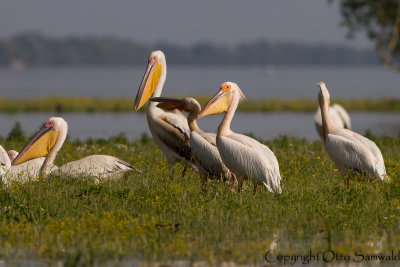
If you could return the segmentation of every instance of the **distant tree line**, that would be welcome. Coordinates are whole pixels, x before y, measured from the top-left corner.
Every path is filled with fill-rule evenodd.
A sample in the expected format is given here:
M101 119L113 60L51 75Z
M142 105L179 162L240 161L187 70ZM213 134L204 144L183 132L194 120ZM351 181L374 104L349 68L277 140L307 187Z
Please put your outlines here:
M340 45L304 44L289 42L272 43L267 41L259 41L231 46L217 45L206 42L195 44L191 46L180 46L167 43L145 44L113 37L80 37L50 38L37 33L24 33L12 37L0 39L0 66L10 66L16 62L28 65L38 65L43 66L52 65L142 65L147 59L149 52L156 49L161 49L166 53L168 64L175 65L371 65L379 63L378 57L373 49L364 49L348 47Z

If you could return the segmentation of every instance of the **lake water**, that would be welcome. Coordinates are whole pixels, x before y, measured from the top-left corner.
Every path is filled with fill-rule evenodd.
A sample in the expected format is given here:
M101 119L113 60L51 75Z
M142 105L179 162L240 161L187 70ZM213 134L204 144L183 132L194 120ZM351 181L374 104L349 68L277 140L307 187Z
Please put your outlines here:
M69 125L69 134L71 138L86 139L90 137L97 138L105 138L125 132L129 139L137 139L144 133L150 134L147 124L145 114L132 112L130 113L74 113L64 114L63 116ZM232 130L241 133L252 133L257 137L264 139L269 139L284 135L295 136L311 140L315 140L319 138L313 122L313 114L309 113L242 113L238 112L235 117L232 123ZM377 134L397 135L400 134L400 123L399 114L383 113L368 113L352 112L350 114L354 131L364 134L366 130L371 130L372 133ZM20 122L25 132L30 135L37 131L43 122L53 115L49 113L19 114L0 114L0 135L5 136L9 133L16 121ZM222 115L215 115L202 118L198 120L199 125L203 130L215 132L222 118Z
M172 67L168 67L168 73L163 95L214 95L222 82L228 80L237 81L248 98L305 98L316 99L318 90L315 82L323 80L327 83L333 101L337 98L369 98L392 97L400 98L400 74L393 73L381 67L276 67L269 66L257 67ZM136 67L70 67L28 68L20 71L0 69L0 97L14 97L23 98L48 96L97 97L129 97L133 102L146 66ZM261 138L268 139L283 135L297 136L313 140L318 138L312 118L312 114L306 113L237 113L233 121L232 129L240 133L252 133ZM143 132L149 133L144 113L131 113L62 114L69 124L69 133L72 138L108 137L125 132L130 139L135 139L141 136ZM350 113L355 131L363 133L368 129L377 134L400 134L400 121L399 114L376 113L355 113ZM40 124L54 114L0 114L0 135L6 136L16 121L21 122L25 131L30 134L37 130ZM209 131L215 131L222 117L218 115L199 119L200 126Z
M214 95L221 83L228 80L237 82L246 96L250 98L305 98L316 99L317 91L316 82L325 81L331 93L332 101L336 98L361 98L400 97L400 74L391 72L380 66L370 67L326 67L322 66L314 67L305 66L287 67L260 66L254 67L225 67L221 66L207 67L181 67L169 66L163 95ZM4 69L0 69L0 87L1 97L40 97L52 95L58 96L89 97L128 97L134 99L146 66L129 67L64 67L30 68L19 71Z

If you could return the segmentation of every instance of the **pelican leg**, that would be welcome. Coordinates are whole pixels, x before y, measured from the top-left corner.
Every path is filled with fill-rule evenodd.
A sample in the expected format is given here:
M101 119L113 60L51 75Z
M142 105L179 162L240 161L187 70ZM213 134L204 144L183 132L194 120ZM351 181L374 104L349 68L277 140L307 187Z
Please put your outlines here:
M256 193L258 183L255 181L253 181L253 195L257 194Z
M243 178L239 178L238 183L238 192L239 194L242 190L243 184Z
M174 177L174 167L175 165L174 164L169 166L171 166L170 180L172 180Z
M205 192L206 192L206 184L208 179L207 175L203 174L201 174L202 186L202 191Z
M345 185L348 190L349 186L350 174L351 173L347 174L344 178Z
M184 178L187 171L187 168L185 164L182 172L182 178Z
M234 173L231 172L227 175L229 175L229 185L231 189L233 189L236 179L236 177Z

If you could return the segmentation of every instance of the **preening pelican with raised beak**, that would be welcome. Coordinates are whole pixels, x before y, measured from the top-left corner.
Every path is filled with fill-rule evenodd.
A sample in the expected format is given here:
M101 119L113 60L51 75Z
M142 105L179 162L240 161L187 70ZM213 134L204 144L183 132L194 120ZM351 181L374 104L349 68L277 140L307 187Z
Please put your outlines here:
M178 110L171 112L167 112L160 108L158 108L154 102L150 102L147 108L146 114L149 127L155 142L165 155L169 164L172 168L171 175L173 175L175 163L179 161L185 165L182 175L183 177L186 170L186 166L190 167L196 170L193 159L190 144L190 131L188 126L186 117ZM162 51L158 50L152 52L149 59L147 68L137 94L135 101L134 109L137 111L146 103L151 96L156 97L160 97L166 77L167 68L165 56Z
M346 186L349 186L349 175L354 172L362 174L368 174L382 180L388 180L382 154L380 150L374 142L365 137L350 130L339 127L331 117L329 110L330 99L330 95L324 82L320 82L318 85L320 89L318 96L319 104L321 109L322 119L322 129L324 146L326 151L334 163L345 178L345 182Z
M238 190L240 193L243 183L243 179L248 178L252 179L254 187L252 192L256 193L256 188L259 183L265 186L270 192L277 193L281 193L280 180L281 180L278 162L273 152L266 146L256 140L244 135L235 133L230 128L231 122L238 105L241 100L245 99L244 95L236 83L230 82L224 82L221 86L217 94L207 103L198 116L198 118L209 115L227 112L218 128L216 142L218 150L223 161L228 168L235 174L238 181Z
M159 102L158 107L167 110L174 110L176 109L188 112L187 120L190 131L190 142L193 158L201 176L204 184L207 178L216 179L218 180L222 178L224 179L228 178L232 185L235 179L233 175L225 165L220 156L216 144L216 133L205 132L200 129L197 123L197 116L201 110L200 104L193 98L188 98L180 99L161 97L154 97L149 100L153 102Z
M58 174L64 174L76 176L79 175L87 175L99 178L100 179L107 179L121 176L125 171L139 171L130 164L115 157L106 155L93 155L74 161L68 163L52 171L53 163L58 152L61 148L67 136L68 126L66 121L60 117L52 117L46 122L42 128L30 142L25 146L14 160L13 159L12 165L18 165L32 159L45 156L45 160L41 167L40 172L44 177L51 173Z

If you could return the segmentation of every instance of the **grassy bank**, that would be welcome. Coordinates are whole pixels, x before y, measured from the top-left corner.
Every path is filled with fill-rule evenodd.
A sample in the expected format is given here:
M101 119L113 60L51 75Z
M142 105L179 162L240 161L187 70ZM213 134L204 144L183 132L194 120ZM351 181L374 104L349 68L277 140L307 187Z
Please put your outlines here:
M181 179L182 166L177 166L174 178L169 180L170 170L163 155L151 140L144 137L136 142L129 142L122 136L108 140L66 141L56 160L57 165L92 154L106 154L118 156L141 169L142 173L132 173L119 180L96 184L91 176L75 178L54 176L25 184L15 184L6 189L0 189L0 259L27 258L52 262L61 261L69 265L101 263L126 259L138 259L148 261L176 260L217 262L232 261L239 263L264 263L264 253L270 249L283 253L303 255L311 249L316 252L331 249L339 253L354 254L354 250L370 253L397 251L400 243L400 138L384 137L374 138L383 153L388 173L393 183L387 184L366 180L352 181L347 190L338 172L326 154L320 141L310 142L293 138L282 137L265 143L275 152L280 165L283 194L274 195L260 188L254 196L250 182L245 183L244 191L239 194L231 191L225 183L208 181L206 192L202 192L199 176L191 171ZM0 139L1 144L7 149L21 149L25 142Z
M104 98L79 98L57 97L45 97L47 98L27 99L12 99L0 98L0 112L6 112L10 113L21 112L60 112L64 113L71 112L131 112L133 108L134 99L120 98L102 99ZM317 99L285 100L281 99L263 100L248 99L248 100L240 104L238 110L246 112L278 112L287 111L314 112L317 108ZM352 111L381 112L400 112L400 99L382 99L378 100L364 99L352 99L340 100L334 101L344 106L347 110ZM201 96L197 96L196 98L203 106L209 99L209 97ZM141 111L146 110L142 107Z

